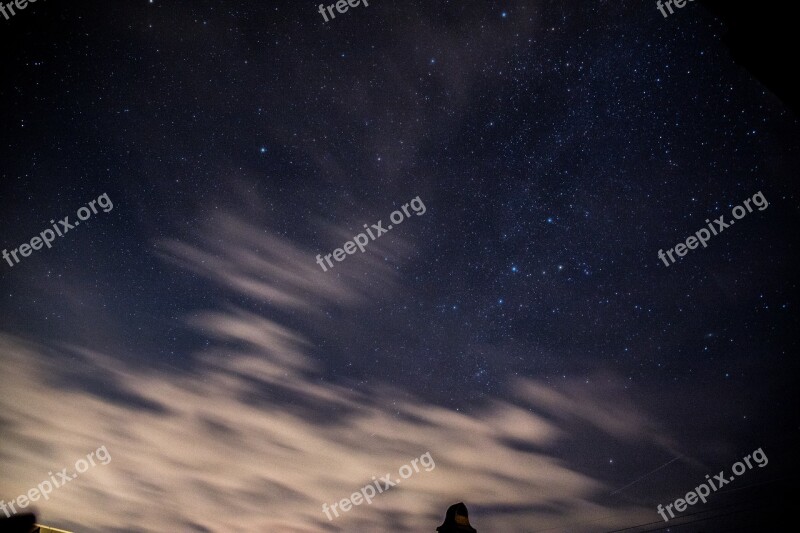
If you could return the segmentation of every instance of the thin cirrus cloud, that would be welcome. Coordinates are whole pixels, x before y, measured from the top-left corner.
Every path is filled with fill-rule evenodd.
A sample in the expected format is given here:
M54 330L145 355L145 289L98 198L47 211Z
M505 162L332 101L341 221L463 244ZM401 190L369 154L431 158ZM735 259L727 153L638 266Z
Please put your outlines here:
M618 398L558 391L528 378L512 383L508 397L487 399L484 406L469 413L442 408L389 384L353 389L322 379L323 366L309 355L311 345L306 335L265 314L220 304L219 308L192 315L187 322L214 345L196 354L190 370L170 374L132 365L115 355L75 346L47 347L7 334L0 336L2 438L0 442L0 498L14 498L103 444L113 459L107 466L96 466L35 505L45 522L81 531L248 531L259 532L374 531L434 531L449 504L465 500L472 510L473 522L481 531L533 531L570 525L569 531L598 531L652 520L652 510L628 504L612 506L598 502L615 487L558 456L559 447L573 436L575 424L589 426L616 440L668 449L673 445L654 431L647 417L630 407L621 410ZM357 254L349 269L334 277L318 271L312 254L277 236L267 235L233 215L225 215L194 242L163 242L164 256L229 290L246 294L279 310L313 310L319 299L357 307L381 279L383 289L398 282L377 255ZM321 504L337 502L379 477L392 472L429 451L437 467L415 474L400 485L328 522ZM366 266L374 269L370 283L362 282L354 272ZM86 380L103 384L102 390L81 385Z

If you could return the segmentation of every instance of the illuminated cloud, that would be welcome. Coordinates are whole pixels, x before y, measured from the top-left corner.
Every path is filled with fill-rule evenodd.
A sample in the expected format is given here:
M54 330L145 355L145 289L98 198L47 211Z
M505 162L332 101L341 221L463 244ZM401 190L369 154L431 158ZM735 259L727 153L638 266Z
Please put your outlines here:
M490 398L481 409L468 413L445 409L388 384L353 388L323 380L320 363L309 356L309 339L270 316L223 305L187 318L187 322L215 344L196 355L191 369L170 374L126 363L120 357L74 346L45 347L7 334L0 336L0 419L4 423L0 449L0 498L13 498L100 446L105 444L112 458L110 464L93 468L36 505L45 522L85 531L242 531L301 532L324 531L434 531L450 503L467 501L479 531L531 531L572 524L571 531L592 531L651 520L653 509L611 507L598 502L614 488L561 459L558 448L572 438L575 424L594 428L611 438L669 448L672 444L657 436L647 418L610 392L603 397L567 387L558 391L532 380L517 380L508 399ZM194 243L163 242L165 256L229 289L263 301L276 310L301 309L313 316L320 300L356 307L380 279L384 288L395 283L379 255L360 254L339 276L325 276L314 263L313 255L275 236L267 236L232 216L223 216L212 226L216 229ZM389 472L396 478L399 467L429 451L437 467L416 473L397 487L329 522L322 512L322 503L335 503ZM360 282L355 272L366 265L374 270L371 283Z

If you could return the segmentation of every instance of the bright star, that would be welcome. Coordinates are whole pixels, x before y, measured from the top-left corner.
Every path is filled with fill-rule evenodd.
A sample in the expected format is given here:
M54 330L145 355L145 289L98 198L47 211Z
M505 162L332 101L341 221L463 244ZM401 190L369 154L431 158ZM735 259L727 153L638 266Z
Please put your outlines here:
M262 153L262 154L267 152L267 148L265 147L261 147L260 149L260 153Z

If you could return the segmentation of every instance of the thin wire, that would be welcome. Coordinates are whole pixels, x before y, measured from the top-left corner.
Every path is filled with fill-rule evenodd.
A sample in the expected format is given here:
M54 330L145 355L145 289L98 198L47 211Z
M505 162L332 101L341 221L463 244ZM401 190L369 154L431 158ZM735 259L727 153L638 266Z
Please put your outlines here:
M532 533L538 533L582 525L587 524L611 517L616 515L614 514L610 514L604 516L589 520L562 525L543 529L538 529L531 532ZM739 505L738 503L733 503L714 507L681 516L674 519L677 520L688 517L720 510ZM661 521L655 521L653 522L645 523L616 530L607 532L605 533L615 533L649 525L661 523Z
M690 524L694 523L736 514L743 512L746 509L742 509L725 514L708 517L682 523L683 524L674 524L665 526L658 528L646 530L642 530L642 531L638 533L648 533L656 531L662 531L669 528L674 527L679 527Z
M700 511L676 517L672 520L678 520L724 509L735 506L740 507L740 510L725 514L707 517L696 520L684 522L679 524L674 522L666 526L654 529L640 531L639 533L644 533L652 531L659 531L673 527L679 527L683 525L738 513L757 505L757 503L752 502L743 504L739 501L734 503L723 505ZM786 476L762 482L740 487L736 489L726 489L726 492L763 485L791 478L793 476ZM605 533L618 533L637 528L661 523L661 521L656 521L645 523L607 532Z
M725 509L735 506L746 508L756 505L754 503L746 504L736 502L729 504L717 506L676 517L672 520L677 520ZM592 523L610 517L615 516L615 514L609 514L594 519L535 530L530 533L540 533ZM714 493L728 493L752 487L759 486L775 482L794 478L790 475L771 479L763 482L755 483L734 488L728 488ZM637 528L661 523L661 521L655 521L606 532L607 533L617 533ZM673 522L671 525L677 527L681 525ZM693 522L684 522L687 524ZM662 465L662 468L667 465Z
M673 520L680 520L689 517L712 512L740 505L739 503L732 503L703 510L673 518ZM657 521L649 522L627 527L626 528L605 532L608 533L617 533L641 527L663 523L662 519ZM675 524L674 521L672 525L678 526L682 524Z

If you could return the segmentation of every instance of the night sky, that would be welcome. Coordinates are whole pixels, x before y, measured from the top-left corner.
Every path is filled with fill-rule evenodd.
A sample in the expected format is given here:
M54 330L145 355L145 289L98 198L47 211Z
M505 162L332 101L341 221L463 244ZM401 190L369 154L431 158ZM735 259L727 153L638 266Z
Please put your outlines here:
M325 22L314 2L117 0L106 2L40 0L0 23L0 247L11 252L105 193L113 205L12 266L0 259L0 498L8 502L102 445L112 457L34 505L42 523L77 531L434 532L449 505L463 500L479 533L647 531L759 531L746 521L767 512L758 499L797 470L798 221L798 121L785 104L732 58L723 41L727 26L696 1L664 19L653 2L557 2L371 1ZM760 447L770 460L666 524L655 511ZM330 521L321 509L428 451L437 465ZM760 191L769 203L667 267L658 256ZM417 196L425 208L324 272L315 260L333 251ZM753 514L730 514L751 505Z

